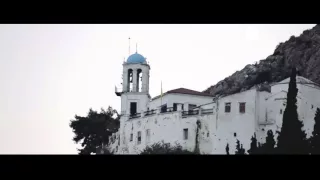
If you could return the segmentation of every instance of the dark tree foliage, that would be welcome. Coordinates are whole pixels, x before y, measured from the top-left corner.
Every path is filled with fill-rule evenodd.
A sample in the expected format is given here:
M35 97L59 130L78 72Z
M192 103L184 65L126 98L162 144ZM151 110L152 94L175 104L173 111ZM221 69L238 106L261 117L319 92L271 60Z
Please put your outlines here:
M258 147L257 142L256 135L255 132L251 139L250 149L248 151L249 156L250 155L254 154L258 154Z
M238 155L244 155L245 153L245 148L244 150L242 143L241 145L239 140L237 140L236 150L235 154Z
M227 142L226 149L226 154L229 155L229 144Z
M296 69L294 68L293 67L292 72L290 78L289 86L287 96L287 101L285 110L283 114L283 119L281 131L279 134L278 139L278 145L277 152L281 154L307 154L308 152L308 145L306 137L306 133L302 130L303 124L298 118L297 107L296 102L297 104L297 99L296 99L298 91L296 83Z
M318 108L317 108L314 120L315 121L313 133L312 131L312 137L310 138L311 140L311 154L320 154L320 109Z
M183 149L181 145L177 144L175 146L171 146L170 143L164 143L163 141L158 143L157 143L150 145L152 146L148 146L139 154L143 155L156 154L197 154L197 153Z
M268 130L266 139L266 143L261 146L263 147L260 147L260 153L263 154L274 154L275 152L275 147L276 143L274 139L274 135L272 130Z
M97 149L97 155L113 155L113 153L106 147L101 148L103 149Z
M75 134L75 137L72 139L77 143L81 143L82 148L78 150L80 154L94 154L98 150L104 148L101 146L108 144L109 136L113 133L117 132L120 126L119 116L116 110L115 110L108 106L107 112L102 108L100 113L99 113L90 109L88 115L85 117L75 115L75 119L70 121L70 126Z
M194 151L197 155L198 154L200 153L199 140L199 131L201 128L201 123L198 119L196 123L197 127L196 132L195 147Z

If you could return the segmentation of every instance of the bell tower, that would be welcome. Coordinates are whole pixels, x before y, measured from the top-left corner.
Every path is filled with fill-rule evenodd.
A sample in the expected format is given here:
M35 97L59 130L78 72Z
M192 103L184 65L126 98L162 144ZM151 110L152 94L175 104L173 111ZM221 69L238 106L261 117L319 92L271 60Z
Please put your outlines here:
M149 89L149 80L150 74L149 76L150 67L148 63L146 62L146 58L136 52L128 57L127 61L123 63L123 73L122 91L118 93L116 89L116 94L121 97L121 115L129 116L131 115L138 114L142 112L147 111L148 104L150 100Z

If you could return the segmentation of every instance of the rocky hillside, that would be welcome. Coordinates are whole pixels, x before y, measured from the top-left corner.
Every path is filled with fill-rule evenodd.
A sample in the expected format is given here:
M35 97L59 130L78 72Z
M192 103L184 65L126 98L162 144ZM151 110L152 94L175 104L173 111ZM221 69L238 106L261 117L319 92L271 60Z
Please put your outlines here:
M310 30L306 30L298 37L291 36L290 39L283 43L280 43L276 48L273 54L264 59L259 61L259 63L245 66L242 70L236 72L230 76L219 82L215 85L210 87L203 92L209 93L212 95L223 96L247 90L256 85L265 82L277 82L289 77L292 65L298 69L299 75L309 79L314 82L320 84L320 25L317 25Z

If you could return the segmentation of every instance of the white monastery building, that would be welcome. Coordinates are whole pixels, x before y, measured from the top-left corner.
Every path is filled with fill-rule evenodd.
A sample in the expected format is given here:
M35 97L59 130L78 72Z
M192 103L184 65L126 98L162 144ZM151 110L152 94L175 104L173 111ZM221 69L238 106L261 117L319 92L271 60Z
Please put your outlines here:
M111 136L107 147L115 154L139 154L149 145L163 141L164 143L179 144L184 148L193 151L197 148L201 154L226 154L226 145L229 144L229 150L230 154L234 154L237 140L239 140L247 152L250 147L251 138L255 133L259 142L264 142L268 130L273 130L276 139L277 134L276 131L281 131L283 113L286 106L286 97L288 89L289 78L277 83L269 85L258 85L246 91L222 97L213 97L209 94L188 89L180 88L168 91L157 97L151 98L149 94L149 88L150 66L142 55L136 53L129 56L126 62L123 63L123 75L122 90L116 89L116 95L121 97L121 110L120 127L119 131ZM299 117L303 122L306 131L309 137L313 129L315 111L320 105L320 86L304 78L297 75L297 83L298 93L297 102Z

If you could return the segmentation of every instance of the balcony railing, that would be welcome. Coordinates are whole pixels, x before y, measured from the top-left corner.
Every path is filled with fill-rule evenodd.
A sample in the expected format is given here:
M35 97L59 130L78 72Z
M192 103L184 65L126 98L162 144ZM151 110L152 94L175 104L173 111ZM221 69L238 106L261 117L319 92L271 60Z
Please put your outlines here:
M161 108L160 113L165 113L177 111L177 110L172 107L167 107L169 108Z
M214 110L212 108L210 109L201 109L201 113L202 115L209 114L213 114Z
M182 111L182 116L186 116L195 115L199 115L199 110L190 110L188 111Z
M266 121L262 121L258 122L260 126L261 125L271 125L275 124L276 121L274 120L270 120L270 119Z
M129 119L140 118L141 117L141 113L137 113L132 115L131 116L130 114Z
M144 115L147 116L153 115L156 114L156 110L152 110L144 112Z

